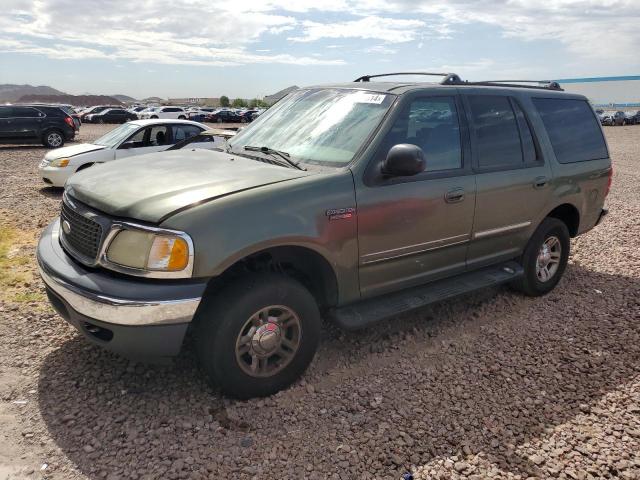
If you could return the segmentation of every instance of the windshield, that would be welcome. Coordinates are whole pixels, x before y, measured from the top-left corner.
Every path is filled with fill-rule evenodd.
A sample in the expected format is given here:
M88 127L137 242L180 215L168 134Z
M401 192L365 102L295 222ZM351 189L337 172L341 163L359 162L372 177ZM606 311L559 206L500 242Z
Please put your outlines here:
M261 115L250 126L238 133L229 143L233 151L241 152L245 146L258 147L265 147L286 152L297 161L330 166L341 166L350 162L356 153L372 132L379 124L395 98L395 95L375 93L359 90L335 89L313 89L294 92Z
M126 123L116 128L93 142L94 144L108 147L112 148L118 145L141 126L134 124L130 123Z

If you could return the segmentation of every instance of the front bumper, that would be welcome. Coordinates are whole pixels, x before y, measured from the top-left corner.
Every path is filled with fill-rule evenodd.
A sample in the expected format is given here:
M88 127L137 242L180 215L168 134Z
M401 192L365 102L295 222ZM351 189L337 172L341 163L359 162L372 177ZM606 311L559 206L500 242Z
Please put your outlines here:
M38 266L50 300L57 312L80 331L88 340L107 349L131 358L168 357L179 353L186 331L197 309L206 286L205 282L147 280L122 276L87 268L72 260L61 247L59 241L59 219L44 230L39 242L37 252Z
M47 164L39 167L39 171L44 182L49 185L56 187L63 187L66 181L75 171L75 167L68 166L66 167L53 167L49 165L51 164Z

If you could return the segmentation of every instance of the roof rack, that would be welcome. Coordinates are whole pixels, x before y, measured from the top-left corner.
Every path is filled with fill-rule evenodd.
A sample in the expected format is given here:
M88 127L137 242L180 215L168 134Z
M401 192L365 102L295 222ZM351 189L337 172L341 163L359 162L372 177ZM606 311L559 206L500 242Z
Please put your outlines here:
M466 85L485 86L502 86L516 88L525 88L540 89L564 91L558 82L550 80L487 80L483 81L464 81L459 83ZM527 84L538 84L536 85L525 85Z
M368 82L373 78L404 75L414 75L437 76L445 77L441 80L440 84L445 85L462 85L485 86L500 86L516 88L526 88L552 90L564 91L557 81L547 80L505 80L463 81L457 74L453 73L414 72L399 72L397 73L391 73L368 75L361 76L353 81L356 82ZM535 85L526 85L528 84L537 84Z
M440 76L445 78L439 83L444 84L453 84L462 83L462 81L458 75L454 73L444 73L422 72L399 72L397 73L389 73L381 74L365 75L358 78L353 81L356 82L369 82L371 78L385 77L389 76L410 75Z

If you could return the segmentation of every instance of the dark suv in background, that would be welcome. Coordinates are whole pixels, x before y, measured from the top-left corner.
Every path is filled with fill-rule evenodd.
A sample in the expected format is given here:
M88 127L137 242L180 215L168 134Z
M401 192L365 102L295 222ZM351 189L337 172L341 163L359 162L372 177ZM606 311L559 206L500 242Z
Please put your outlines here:
M0 144L15 144L40 143L49 148L57 148L63 146L65 142L73 139L77 130L77 126L72 117L58 106L28 105L8 105L0 107Z

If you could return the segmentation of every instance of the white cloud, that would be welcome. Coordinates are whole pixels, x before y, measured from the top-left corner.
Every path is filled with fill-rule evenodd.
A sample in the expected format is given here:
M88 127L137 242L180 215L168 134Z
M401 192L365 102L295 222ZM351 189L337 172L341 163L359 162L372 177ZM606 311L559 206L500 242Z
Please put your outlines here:
M390 48L383 45L376 45L365 49L365 53L370 53L386 55L392 55L397 53L397 49Z
M336 39L343 38L375 39L391 43L401 43L413 40L418 36L418 31L426 25L424 21L403 19L385 18L377 16L368 16L357 20L332 23L321 23L310 21L302 22L304 32L302 36L288 39L297 42L311 42L326 38Z
M585 66L611 65L615 68L636 69L640 67L640 28L640 0L488 0L481 2L474 0L356 0L147 0L139 3L125 0L3 0L3 14L0 18L0 51L49 56L53 58L106 58L139 62L220 66L253 63L287 63L305 65L341 65L342 45L329 45L337 57L325 59L314 56L315 42L323 39L372 41L368 55L381 55L384 49L395 50L404 43L415 42L416 47L427 47L435 39L449 39L468 34L467 26L473 24L490 25L508 41L512 39L552 42L564 47L568 63ZM286 33L297 49L260 44L273 36L282 36ZM318 12L331 14L332 22L318 18ZM300 47L308 54L293 54Z

